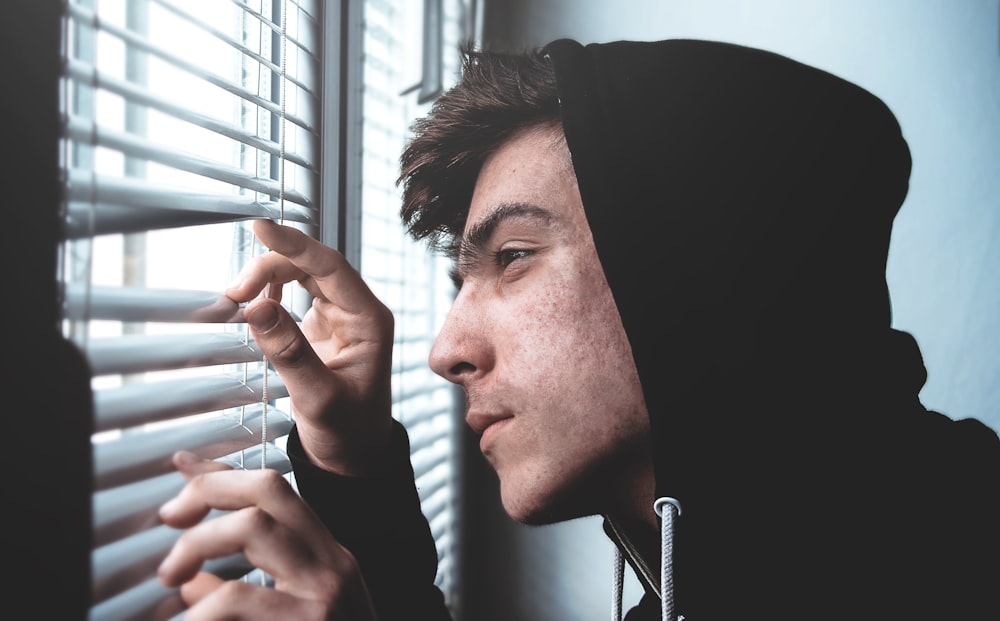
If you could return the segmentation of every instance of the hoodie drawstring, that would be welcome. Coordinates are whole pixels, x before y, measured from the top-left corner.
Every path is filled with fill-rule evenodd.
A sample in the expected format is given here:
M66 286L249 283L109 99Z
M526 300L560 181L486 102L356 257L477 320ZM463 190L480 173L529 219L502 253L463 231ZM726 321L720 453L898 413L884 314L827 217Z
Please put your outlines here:
M624 559L620 546L614 545L614 561L612 607L612 621L621 621L622 617L622 603L624 580Z
M661 519L661 621L672 621L683 619L683 617L675 617L675 611L673 581L673 542L676 517L681 515L681 506L678 500L668 497L661 497L654 502L654 510Z
M673 542L676 518L681 515L681 506L678 500L670 497L661 497L655 501L653 509L661 520L661 562L660 581L661 621L683 621L684 616L676 616L673 587ZM614 578L612 602L612 621L622 621L622 603L624 576L624 558L619 545L614 545Z

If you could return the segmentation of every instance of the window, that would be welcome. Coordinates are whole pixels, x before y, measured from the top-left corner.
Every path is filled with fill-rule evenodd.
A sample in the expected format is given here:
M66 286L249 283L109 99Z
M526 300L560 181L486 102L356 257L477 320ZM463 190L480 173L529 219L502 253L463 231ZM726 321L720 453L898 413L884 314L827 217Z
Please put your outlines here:
M454 413L453 385L433 374L428 365L429 350L450 305L454 289L447 275L450 266L445 258L429 254L423 245L414 242L403 232L398 214L401 197L393 185L410 122L425 112L430 101L459 71L458 43L472 29L467 20L472 10L463 2L432 0L404 3L381 0L367 0L364 4L363 148L360 199L362 228L360 250L361 273L379 298L395 311L396 339L394 350L394 415L408 428L417 488L438 547L439 561L437 583L457 609L458 489L455 448L459 444ZM442 50L453 50L452 54L442 55Z
M392 183L408 125L424 103L402 83L412 75L399 59L417 43L455 50L470 11L461 0L427 2L405 8L386 1L254 0L74 0L66 5L63 21L64 72L60 84L63 131L60 157L65 184L58 278L63 301L62 334L85 354L91 368L94 409L91 586L90 619L168 618L180 612L179 598L155 579L155 569L179 533L157 523L156 510L184 484L169 462L172 452L182 447L238 467L291 469L282 447L294 419L284 386L255 347L235 307L219 294L249 258L264 251L249 232L252 219L266 217L292 224L346 253L397 317L392 414L410 430L418 489L440 551L439 585L450 599L455 592L456 513L452 390L426 367L427 352L449 302L444 264L404 237L396 216L399 200ZM228 576L267 581L238 557L217 560L208 567ZM282 300L293 314L302 314L310 302L304 291L290 284ZM415 21L442 38L413 37L407 26Z

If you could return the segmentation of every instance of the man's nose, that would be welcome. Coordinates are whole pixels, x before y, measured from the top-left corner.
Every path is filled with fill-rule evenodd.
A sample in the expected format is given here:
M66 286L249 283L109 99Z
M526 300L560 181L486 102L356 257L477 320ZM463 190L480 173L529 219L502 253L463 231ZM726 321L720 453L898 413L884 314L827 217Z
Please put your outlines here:
M444 323L434 342L429 357L430 368L437 374L454 383L464 386L466 382L488 371L491 364L492 352L488 326L481 309L476 308L475 298L473 294L460 291L447 315Z

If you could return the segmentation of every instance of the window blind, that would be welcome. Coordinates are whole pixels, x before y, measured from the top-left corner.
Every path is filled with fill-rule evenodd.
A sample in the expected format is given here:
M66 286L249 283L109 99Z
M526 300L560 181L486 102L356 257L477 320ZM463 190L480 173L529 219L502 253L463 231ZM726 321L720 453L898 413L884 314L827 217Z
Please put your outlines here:
M159 585L155 570L180 533L158 523L157 509L185 483L169 461L180 447L243 468L271 467L288 474L290 465L281 448L293 421L285 388L249 337L238 307L220 294L249 258L263 251L250 233L249 221L266 216L317 234L319 223L322 77L324 16L317 0L190 1L174 0L79 0L67 3L63 20L63 73L61 83L63 203L59 275L64 336L83 351L90 365L94 410L92 495L91 619L167 619L183 610L177 592ZM223 576L265 580L239 555L211 562L207 568ZM290 287L286 303L295 315L309 300Z
M63 335L84 353L90 366L94 407L91 619L169 619L182 613L177 593L158 584L154 570L179 534L157 523L157 508L182 488L183 480L169 464L172 453L181 448L240 467L291 470L282 447L294 419L284 385L262 357L241 320L240 309L220 294L248 259L262 251L249 230L252 218L270 218L291 224L345 251L397 316L393 414L409 428L422 502L435 535L443 565L438 584L452 597L455 541L451 394L426 368L426 353L445 306L444 265L407 244L398 224L398 196L392 196L395 164L412 110L396 88L379 86L377 75L391 76L399 57L373 54L376 45L398 46L409 37L397 14L378 32L361 23L394 13L389 2L301 0L71 0L64 8L61 92L63 205L59 267ZM207 568L223 576L267 581L239 556L213 561ZM310 301L303 290L290 285L282 297L293 316L305 311ZM353 127L363 128L360 160L349 145ZM347 89L363 88L356 111ZM363 206L349 213L348 198Z
M425 112L448 78L455 79L459 68L458 42L469 36L472 4L458 0L428 0L408 3L368 0L364 2L363 142L361 187L357 191L362 206L360 255L361 273L372 289L395 312L396 330L393 364L393 415L408 428L417 489L437 545L439 560L436 584L443 590L454 614L458 614L459 572L459 488L456 447L459 421L456 416L454 386L431 372L428 363L429 350L451 303L453 288L448 273L449 264L406 236L399 217L401 197L394 183L399 171L399 159L412 121Z

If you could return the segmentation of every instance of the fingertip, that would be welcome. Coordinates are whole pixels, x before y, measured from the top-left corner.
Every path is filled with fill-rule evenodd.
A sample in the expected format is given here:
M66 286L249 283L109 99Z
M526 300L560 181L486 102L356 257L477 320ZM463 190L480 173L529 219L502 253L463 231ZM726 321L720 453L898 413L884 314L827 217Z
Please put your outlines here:
M192 605L184 597L183 591L193 582L197 583L204 574L204 572L199 571L200 565L190 565L179 557L176 557L171 551L161 562L157 569L156 575L159 582L167 588L180 588L182 597L188 605Z
M183 470L188 469L203 460L194 453L186 450L179 450L174 453L172 459L173 464L179 469Z
M175 513L178 502L176 498L174 498L161 505L158 512L160 519L164 522L169 524Z
M157 578L160 583L166 587L176 587L181 585L181 581L178 577L170 554L161 561L157 569Z
M180 591L181 597L185 604L190 607L194 605L206 597L222 585L224 581L220 578L207 572L199 572L195 577L181 585Z
M262 232L270 230L273 231L281 226L276 222L267 218L262 218L254 221L253 226L254 233L259 237Z
M247 306L244 310L244 318L255 331L261 333L265 333L274 328L279 322L279 317L277 308L278 304L272 302L270 298L262 298Z
M223 293L235 301L240 302L240 298L239 293L245 283L245 279L240 275L225 288Z

